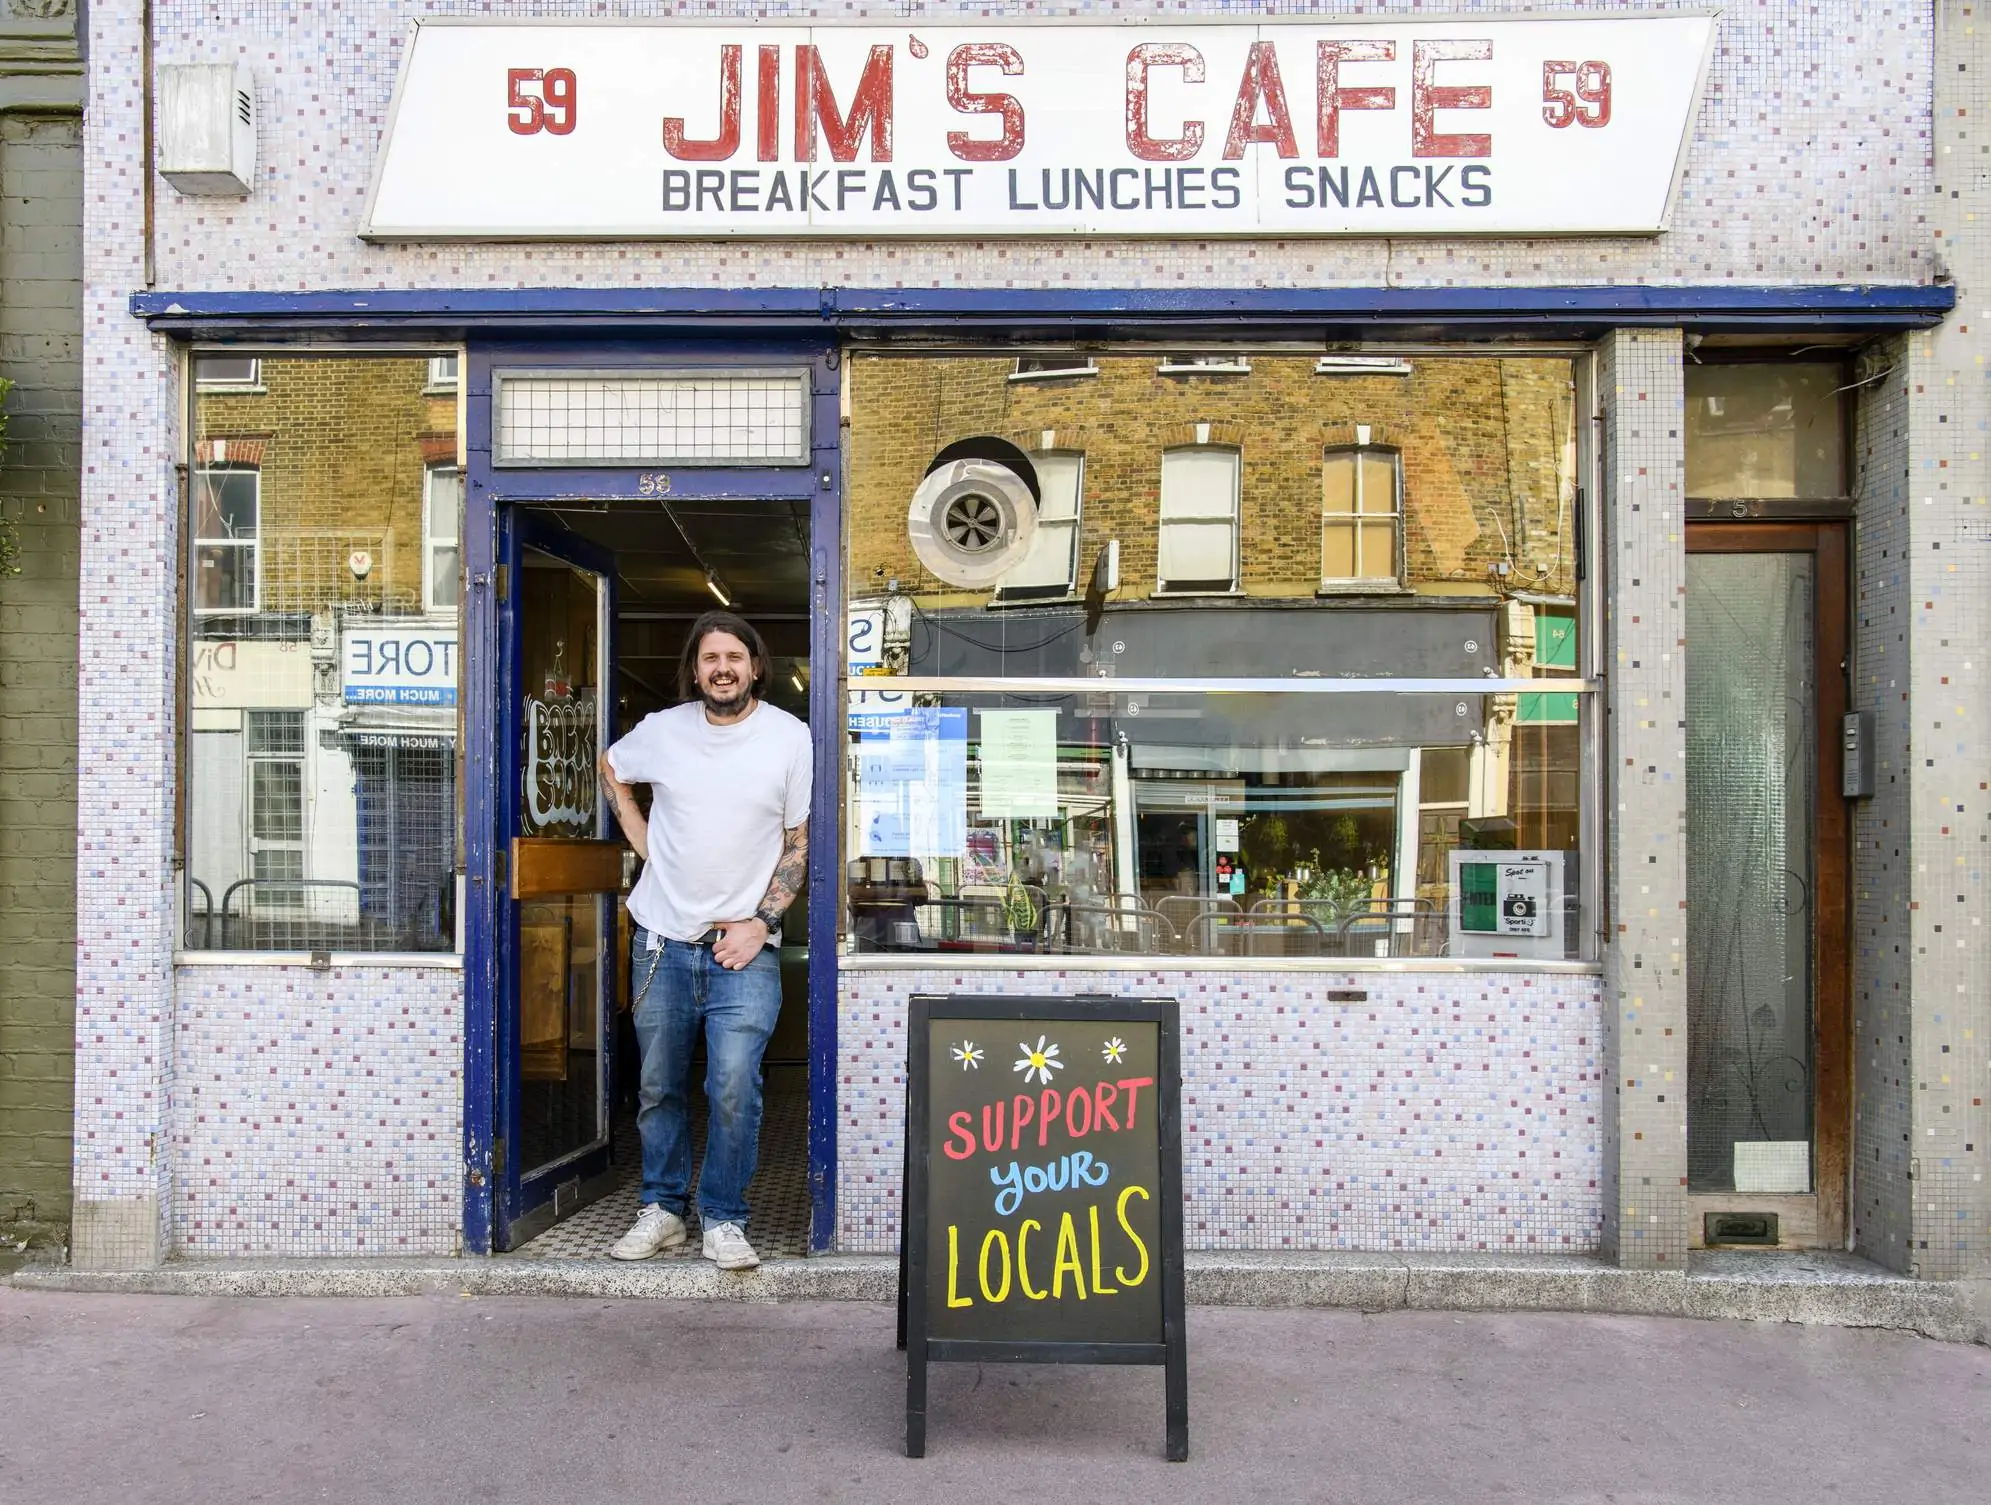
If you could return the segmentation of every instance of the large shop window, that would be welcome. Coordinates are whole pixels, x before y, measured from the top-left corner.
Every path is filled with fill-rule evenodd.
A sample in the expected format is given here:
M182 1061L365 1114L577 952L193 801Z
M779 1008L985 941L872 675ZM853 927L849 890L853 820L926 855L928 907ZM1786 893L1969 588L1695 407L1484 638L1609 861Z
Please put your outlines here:
M1569 357L1428 357L1322 372L1317 356L1229 352L1093 357L1084 381L1016 381L1016 357L857 355L850 360L849 640L845 855L847 947L855 952L1129 954L1152 957L1584 959L1594 953L1585 764L1593 692L1582 676L1576 364ZM934 458L965 443L978 454L1028 456L1036 478L1035 528L948 530Z
M188 558L185 946L191 950L434 952L455 949L459 825L457 719L462 487L457 452L457 396L429 357L262 356L229 357L214 380L215 357L195 357Z

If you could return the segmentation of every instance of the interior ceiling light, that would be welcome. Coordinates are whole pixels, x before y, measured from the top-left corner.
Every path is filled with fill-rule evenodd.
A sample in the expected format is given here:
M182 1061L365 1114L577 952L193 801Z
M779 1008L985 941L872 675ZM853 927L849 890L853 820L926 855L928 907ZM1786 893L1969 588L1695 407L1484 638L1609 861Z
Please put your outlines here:
M696 566L701 570L705 586L721 607L731 608L734 603L734 598L713 567L707 563L679 517L667 500L660 500L661 509L674 526Z

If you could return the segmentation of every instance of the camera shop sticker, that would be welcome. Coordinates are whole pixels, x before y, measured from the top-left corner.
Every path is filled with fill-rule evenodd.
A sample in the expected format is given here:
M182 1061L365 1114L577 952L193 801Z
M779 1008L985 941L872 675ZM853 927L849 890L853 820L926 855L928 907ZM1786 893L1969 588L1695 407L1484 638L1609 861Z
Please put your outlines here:
M1467 863L1461 867L1461 930L1509 936L1549 936L1550 878L1548 863L1537 861Z

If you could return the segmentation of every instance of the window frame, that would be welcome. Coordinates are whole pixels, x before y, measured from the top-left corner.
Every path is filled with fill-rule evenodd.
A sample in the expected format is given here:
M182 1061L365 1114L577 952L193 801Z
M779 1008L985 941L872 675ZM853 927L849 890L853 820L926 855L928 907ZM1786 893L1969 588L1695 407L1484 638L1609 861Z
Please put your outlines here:
M1317 595L1332 596L1371 593L1401 593L1406 591L1405 488L1402 451L1399 445L1358 442L1325 446L1322 453L1322 500L1320 512L1320 577ZM1387 576L1356 575L1343 577L1326 574L1327 531L1331 523L1344 522L1355 535L1352 556L1359 571L1361 564L1363 523L1388 517L1391 535L1392 568ZM1363 511L1365 456L1384 453L1392 458L1393 487L1392 506L1386 515ZM1352 458L1354 511L1332 513L1327 509L1325 491L1328 465L1342 455Z
M1251 370L1249 357L1241 354L1218 352L1177 352L1164 353L1156 368L1157 375L1174 376L1207 375L1248 375Z
M252 881L250 915L293 920L305 915L311 841L308 820L310 801L308 797L310 716L309 711L254 709L243 712L244 801L243 828L245 874ZM294 767L296 779L295 813L299 832L296 840L260 837L257 833L259 800L258 769ZM265 881L257 872L257 855L271 852L296 853L299 869L295 901L266 902L257 891ZM278 750L258 749L253 717L283 718L285 725L296 732L299 745ZM276 888L290 881L282 878L266 880Z
M201 606L190 590L188 606L191 615L204 619L232 616L254 616L262 611L263 587L263 514L261 490L261 464L219 462L195 466L191 499L189 572L190 578L198 571L202 549L220 547L248 550L250 558L251 599L249 605ZM255 533L247 538L219 535L203 535L198 530L200 507L199 488L206 477L216 474L231 475L247 474L255 478Z
M217 394L229 392L260 394L267 390L263 382L262 364L263 358L260 354L242 355L233 353L209 351L195 354L192 359L193 384L197 390ZM225 360L247 360L249 369L247 375L242 377L218 377L202 375L202 364Z
M1575 537L1579 540L1570 603L1577 629L1575 677L1548 682L1579 697L1579 759L1575 842L1564 876L1577 906L1564 933L1571 953L1563 958L1460 956L1398 958L1265 956L1217 957L1135 948L1041 953L950 953L944 965L961 971L1093 973L1348 973L1426 971L1466 974L1554 973L1596 976L1603 970L1599 949L1611 922L1602 821L1611 786L1601 747L1606 702L1598 669L1605 604L1603 571L1594 541L1602 537L1602 456L1593 427L1572 424ZM1415 696L1514 695L1544 688L1542 678L1450 680L1435 677L1319 678L1300 672L1288 677L1113 678L1111 695L1250 694L1312 699L1331 718L1336 694L1394 693ZM914 674L902 669L866 678L865 691L902 698L997 695L1042 705L1045 697L1098 697L1102 687L1097 675ZM1598 356L1593 345L1551 341L1524 347L1498 348L1462 341L1436 346L1422 343L1388 355L1395 369L1334 371L1336 375L1406 375L1415 362L1533 357L1568 363L1573 414L1595 412ZM838 874L838 969L901 973L935 966L932 955L896 949L860 949L849 907L855 876L847 870ZM1413 758L1398 788L1399 851L1420 832L1426 816L1468 811L1472 800L1422 803L1422 764ZM836 731L841 815L848 836L858 729ZM1409 525L1400 460L1395 527L1400 558ZM865 359L934 359L933 351L866 349L854 352ZM948 357L968 359L1008 356L1010 350L949 346ZM1242 445L1217 445L1240 452L1234 551L1242 548ZM1154 349L1103 347L1100 362L1138 359ZM1481 747L1469 753L1468 780L1483 778ZM1116 594L1117 603L1137 607L1144 598L1137 588ZM1339 593L1357 612L1368 608L1358 592ZM1406 880L1415 879L1415 862L1398 859ZM1156 591L1155 596L1210 596L1216 593ZM1235 590L1216 596L1225 601L1245 593ZM1263 354L1284 354L1272 341Z
M1076 462L1077 476L1072 495L1072 509L1069 519L1055 519L1052 525L1069 529L1069 543L1065 577L1063 585L1010 586L998 584L991 597L990 605L1047 604L1072 601L1082 594L1079 585L1079 562L1084 512L1085 450L1070 448L1055 448L1029 452L1033 466L1046 457L1071 457ZM1037 525L1040 531L1047 525L1040 510Z
M1313 375L1327 377L1354 377L1377 376L1409 377L1413 372L1412 360L1402 356L1362 354L1324 355L1318 358L1313 369Z
M424 615L459 614L462 608L464 469L453 461L440 461L425 465L423 477L422 532L422 600ZM456 530L447 541L438 541L433 528L434 488L438 475L446 472L457 478ZM436 598L435 556L439 547L453 548L456 552L458 578L453 602L439 604Z
M1100 370L1096 357L1090 354L1077 354L1072 357L1072 365L1057 367L1047 366L1037 369L1025 369L1025 362L1048 361L1060 359L1056 354L1031 356L1022 355L1015 357L1015 364L1006 379L1011 383L1066 380L1098 376Z
M423 390L425 394L440 395L454 395L461 390L461 353L452 351L428 356L427 361L427 374ZM443 369L445 362L450 366L446 374Z
M240 607L197 612L192 603L194 515L198 502L193 479L203 470L237 468L231 464L202 464L198 458L202 399L268 391L200 381L197 374L201 359L239 354L235 350L189 342L181 348L178 408L182 433L180 510L189 547L183 551L179 589L181 627L174 635L178 662L174 756L174 845L177 871L175 908L180 926L172 964L185 967L298 966L321 954L338 963L418 971L463 972L467 940L465 806L471 782L460 736L450 757L454 831L456 906L454 933L445 950L335 949L323 954L302 945L201 945L192 940L190 926L196 914L193 875L177 864L190 849L194 818L192 778L196 732L191 666L200 643L215 635L209 623L266 612L262 552L265 519L260 479L266 463L239 466L258 472L256 603L252 613ZM463 372L464 351L440 349L436 342L380 343L349 341L319 345L261 342L253 354L260 382L270 361L431 359L438 354L456 354ZM449 426L462 435L465 395L461 381L453 394L428 394L425 369L423 396L452 395L456 411ZM247 719L243 724L241 819L248 821ZM470 690L470 675L458 654L458 697ZM319 749L308 740L306 777ZM459 516L459 532L467 532L467 517ZM312 792L306 785L307 819Z
M1210 442L1164 445L1158 469L1156 575L1155 597L1167 598L1236 596L1242 594L1241 559L1243 452L1241 445ZM1200 513L1170 516L1165 512L1167 457L1184 453L1219 453L1231 456L1233 463L1230 508L1228 514ZM1230 565L1227 585L1217 586L1200 583L1172 584L1163 573L1163 551L1161 542L1171 524L1207 525L1221 520L1228 523L1230 530Z

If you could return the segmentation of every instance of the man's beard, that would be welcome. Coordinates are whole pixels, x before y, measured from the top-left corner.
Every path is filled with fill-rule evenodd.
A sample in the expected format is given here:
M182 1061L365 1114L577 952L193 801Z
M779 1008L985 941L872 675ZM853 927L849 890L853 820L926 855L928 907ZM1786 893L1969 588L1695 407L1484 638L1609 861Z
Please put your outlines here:
M706 709L723 716L734 714L744 709L752 695L752 680L737 680L730 688L716 690L704 681L699 684L699 695Z

